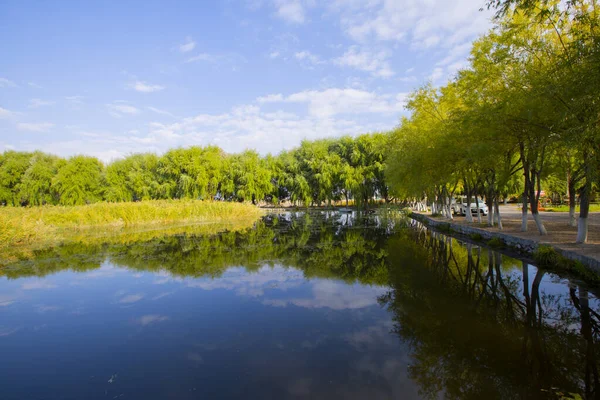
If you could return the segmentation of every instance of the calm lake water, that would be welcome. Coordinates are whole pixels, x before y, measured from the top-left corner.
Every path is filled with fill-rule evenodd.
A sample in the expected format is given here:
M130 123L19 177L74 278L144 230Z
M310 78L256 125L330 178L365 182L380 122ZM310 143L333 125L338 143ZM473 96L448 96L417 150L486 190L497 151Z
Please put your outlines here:
M595 292L579 282L541 270L528 263L479 246L447 238L401 218L382 215L366 216L316 212L269 215L250 230L206 236L174 235L142 242L101 246L67 246L40 253L36 259L0 269L0 399L359 399L414 399L427 398L472 399L598 398L599 305Z

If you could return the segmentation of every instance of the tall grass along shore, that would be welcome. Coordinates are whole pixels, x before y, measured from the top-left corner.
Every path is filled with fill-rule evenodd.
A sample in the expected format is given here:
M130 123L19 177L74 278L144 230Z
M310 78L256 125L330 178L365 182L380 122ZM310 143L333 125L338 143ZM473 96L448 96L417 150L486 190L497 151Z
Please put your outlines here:
M247 225L260 217L262 211L253 205L240 203L187 200L157 200L152 201L121 203L98 203L82 206L47 206L23 208L7 207L0 208L0 259L13 258L15 254L26 254L25 249L34 250L93 237L95 242L102 243L102 236L113 237L119 233L151 229L155 230L160 227L187 226L200 223L219 223L223 225Z

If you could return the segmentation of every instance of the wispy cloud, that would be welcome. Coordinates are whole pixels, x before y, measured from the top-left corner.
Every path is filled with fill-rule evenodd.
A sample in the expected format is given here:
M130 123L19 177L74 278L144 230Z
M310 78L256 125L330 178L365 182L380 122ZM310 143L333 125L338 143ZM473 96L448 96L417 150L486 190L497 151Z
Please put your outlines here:
M0 107L0 119L8 119L16 116L17 114L18 113Z
M324 64L325 62L318 56L308 51L305 50L300 52L296 52L294 55L297 60L303 61L308 63L314 65Z
M165 115L174 118L176 118L176 116L170 112L165 110L160 109L153 107L147 107L148 109L149 110L153 112L161 115Z
M334 59L334 63L340 66L350 67L367 72L376 77L389 78L395 74L391 68L388 59L390 55L385 51L374 53L365 50L361 50L356 46L351 46L341 57Z
M71 103L74 104L79 104L77 105L83 104L83 99L86 97L79 95L75 95L73 96L66 96L65 99Z
M44 106L52 105L56 103L53 101L49 101L36 98L29 100L29 108L38 108Z
M37 89L41 89L44 88L40 85L34 82L31 82L31 81L27 83L28 85L29 86Z
M191 57L186 60L186 63L196 62L197 61L216 62L218 58L217 56L206 53L201 53L197 55L192 57Z
M429 77L430 80L434 83L444 76L443 68L438 67L434 69Z
M335 88L331 88L322 91L310 90L295 93L285 97L280 94L273 94L257 98L258 103L275 103L279 102L307 104L310 115L320 118L327 118L335 115L342 114L373 113L399 113L404 107L406 94L400 93L394 97L390 95L379 95L374 92L350 88L341 89Z
M275 12L276 16L280 18L289 23L297 24L301 24L305 22L306 17L305 12L305 6L302 1L298 0L275 0L274 3L276 10Z
M186 53L193 50L195 48L196 44L192 39L191 37L187 37L186 40L187 41L183 44L179 45L179 51L183 53Z
M46 132L48 131L55 126L53 123L47 122L43 122L39 123L17 123L16 128L21 131L38 132Z
M121 117L125 114L130 115L138 115L141 111L137 108L122 101L116 101L111 104L107 104L106 106L108 109L110 114L115 117Z
M0 87L17 87L17 85L12 81L6 78L4 78L0 77Z
M165 89L165 87L161 85L156 84L152 84L141 81L136 81L136 82L128 84L127 86L139 92L146 93L150 93L160 91Z

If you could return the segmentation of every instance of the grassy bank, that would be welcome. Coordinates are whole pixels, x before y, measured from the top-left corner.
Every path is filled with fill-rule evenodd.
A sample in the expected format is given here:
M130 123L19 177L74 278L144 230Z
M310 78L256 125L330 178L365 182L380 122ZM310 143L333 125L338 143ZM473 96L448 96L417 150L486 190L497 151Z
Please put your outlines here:
M143 232L153 232L158 235L163 227L178 230L190 230L189 225L204 223L217 223L221 225L246 226L257 219L262 214L258 208L249 204L184 200L164 200L132 203L98 203L90 205L69 207L57 206L49 206L25 208L6 207L0 208L0 258L5 260L25 255L33 251L65 243L86 241L100 243L126 235Z

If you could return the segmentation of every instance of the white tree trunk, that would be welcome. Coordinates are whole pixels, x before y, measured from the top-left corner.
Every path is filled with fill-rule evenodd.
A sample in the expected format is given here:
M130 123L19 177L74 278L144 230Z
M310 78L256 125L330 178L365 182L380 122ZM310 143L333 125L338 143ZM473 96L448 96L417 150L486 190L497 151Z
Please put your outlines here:
M536 214L532 214L533 217L537 227L540 234L541 235L547 235L547 232L545 227L544 226L540 216L539 213L534 213Z
M578 228L576 243L581 244L582 244L587 242L588 230L588 219L586 216L585 218L579 217Z
M496 200L494 205L495 211L495 216L499 231L503 229L500 212L499 209L499 205L497 199Z
M478 222L480 224L482 223L481 212L480 213L479 202L477 195L476 198L476 207ZM468 210L469 214L471 212L470 207L470 203L468 206Z
M465 209L465 213L466 221L469 223L473 223L473 219L472 214L470 211L470 207L467 207L466 211Z

